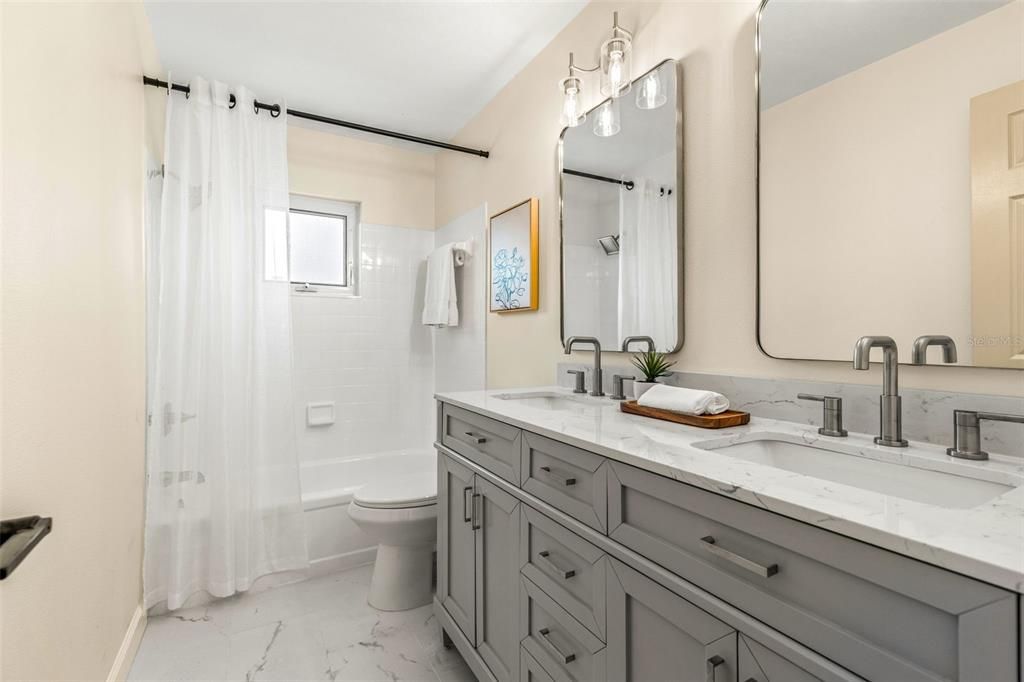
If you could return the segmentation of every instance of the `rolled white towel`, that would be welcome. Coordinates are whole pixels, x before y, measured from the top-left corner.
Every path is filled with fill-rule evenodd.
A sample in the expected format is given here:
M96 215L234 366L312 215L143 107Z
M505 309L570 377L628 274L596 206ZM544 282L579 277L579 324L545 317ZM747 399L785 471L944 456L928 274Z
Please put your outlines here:
M729 400L719 393L670 386L659 384L652 387L641 395L638 401L639 405L647 407L657 408L690 415L719 414L729 409L730 404Z

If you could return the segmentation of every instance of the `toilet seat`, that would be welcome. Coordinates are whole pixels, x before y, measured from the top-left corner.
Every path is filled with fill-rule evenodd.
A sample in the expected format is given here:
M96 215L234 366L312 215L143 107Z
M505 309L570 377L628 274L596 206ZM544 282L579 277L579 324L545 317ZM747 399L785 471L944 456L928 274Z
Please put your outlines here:
M353 496L353 502L359 506L372 509L407 509L435 505L437 498L437 479L435 471L427 470L419 472L401 474L387 480L371 482L357 489Z

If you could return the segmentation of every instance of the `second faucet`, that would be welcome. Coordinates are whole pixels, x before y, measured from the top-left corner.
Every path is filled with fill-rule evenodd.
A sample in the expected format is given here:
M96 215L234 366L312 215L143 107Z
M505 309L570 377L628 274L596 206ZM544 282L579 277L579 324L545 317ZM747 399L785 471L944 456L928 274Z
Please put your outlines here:
M592 396L599 397L605 395L602 388L601 346L599 341L596 337L572 336L565 340L564 347L564 351L566 355L570 354L575 344L589 344L593 346L594 352L592 383L590 394Z

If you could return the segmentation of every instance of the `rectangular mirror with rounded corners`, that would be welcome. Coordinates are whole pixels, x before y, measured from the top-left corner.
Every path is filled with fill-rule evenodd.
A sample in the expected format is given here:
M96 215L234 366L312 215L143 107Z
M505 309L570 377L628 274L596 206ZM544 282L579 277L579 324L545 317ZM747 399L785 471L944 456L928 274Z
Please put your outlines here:
M590 111L580 125L563 129L559 144L560 210L562 261L561 331L563 343L569 336L592 336L599 339L604 350L620 350L626 337L650 337L658 351L675 352L683 344L682 245L682 144L680 71L676 60L666 60L635 80L626 95L602 103ZM630 351L646 348L641 341L630 346Z
M862 335L887 335L896 339L902 361L909 361L915 340L926 335L946 335L957 344L957 365L1024 369L1024 0L873 0L837 1L764 0L757 20L758 180L758 342L766 354L780 359L850 360L855 342ZM932 348L927 361L942 362L940 349Z

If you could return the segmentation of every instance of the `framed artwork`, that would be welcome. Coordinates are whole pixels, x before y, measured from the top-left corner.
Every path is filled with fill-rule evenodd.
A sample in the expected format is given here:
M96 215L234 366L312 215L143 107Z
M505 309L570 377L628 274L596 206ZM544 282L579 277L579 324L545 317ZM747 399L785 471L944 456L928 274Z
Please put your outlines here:
M539 199L531 198L490 217L489 238L489 262L490 284L489 308L490 312L508 312L537 310L539 302Z

